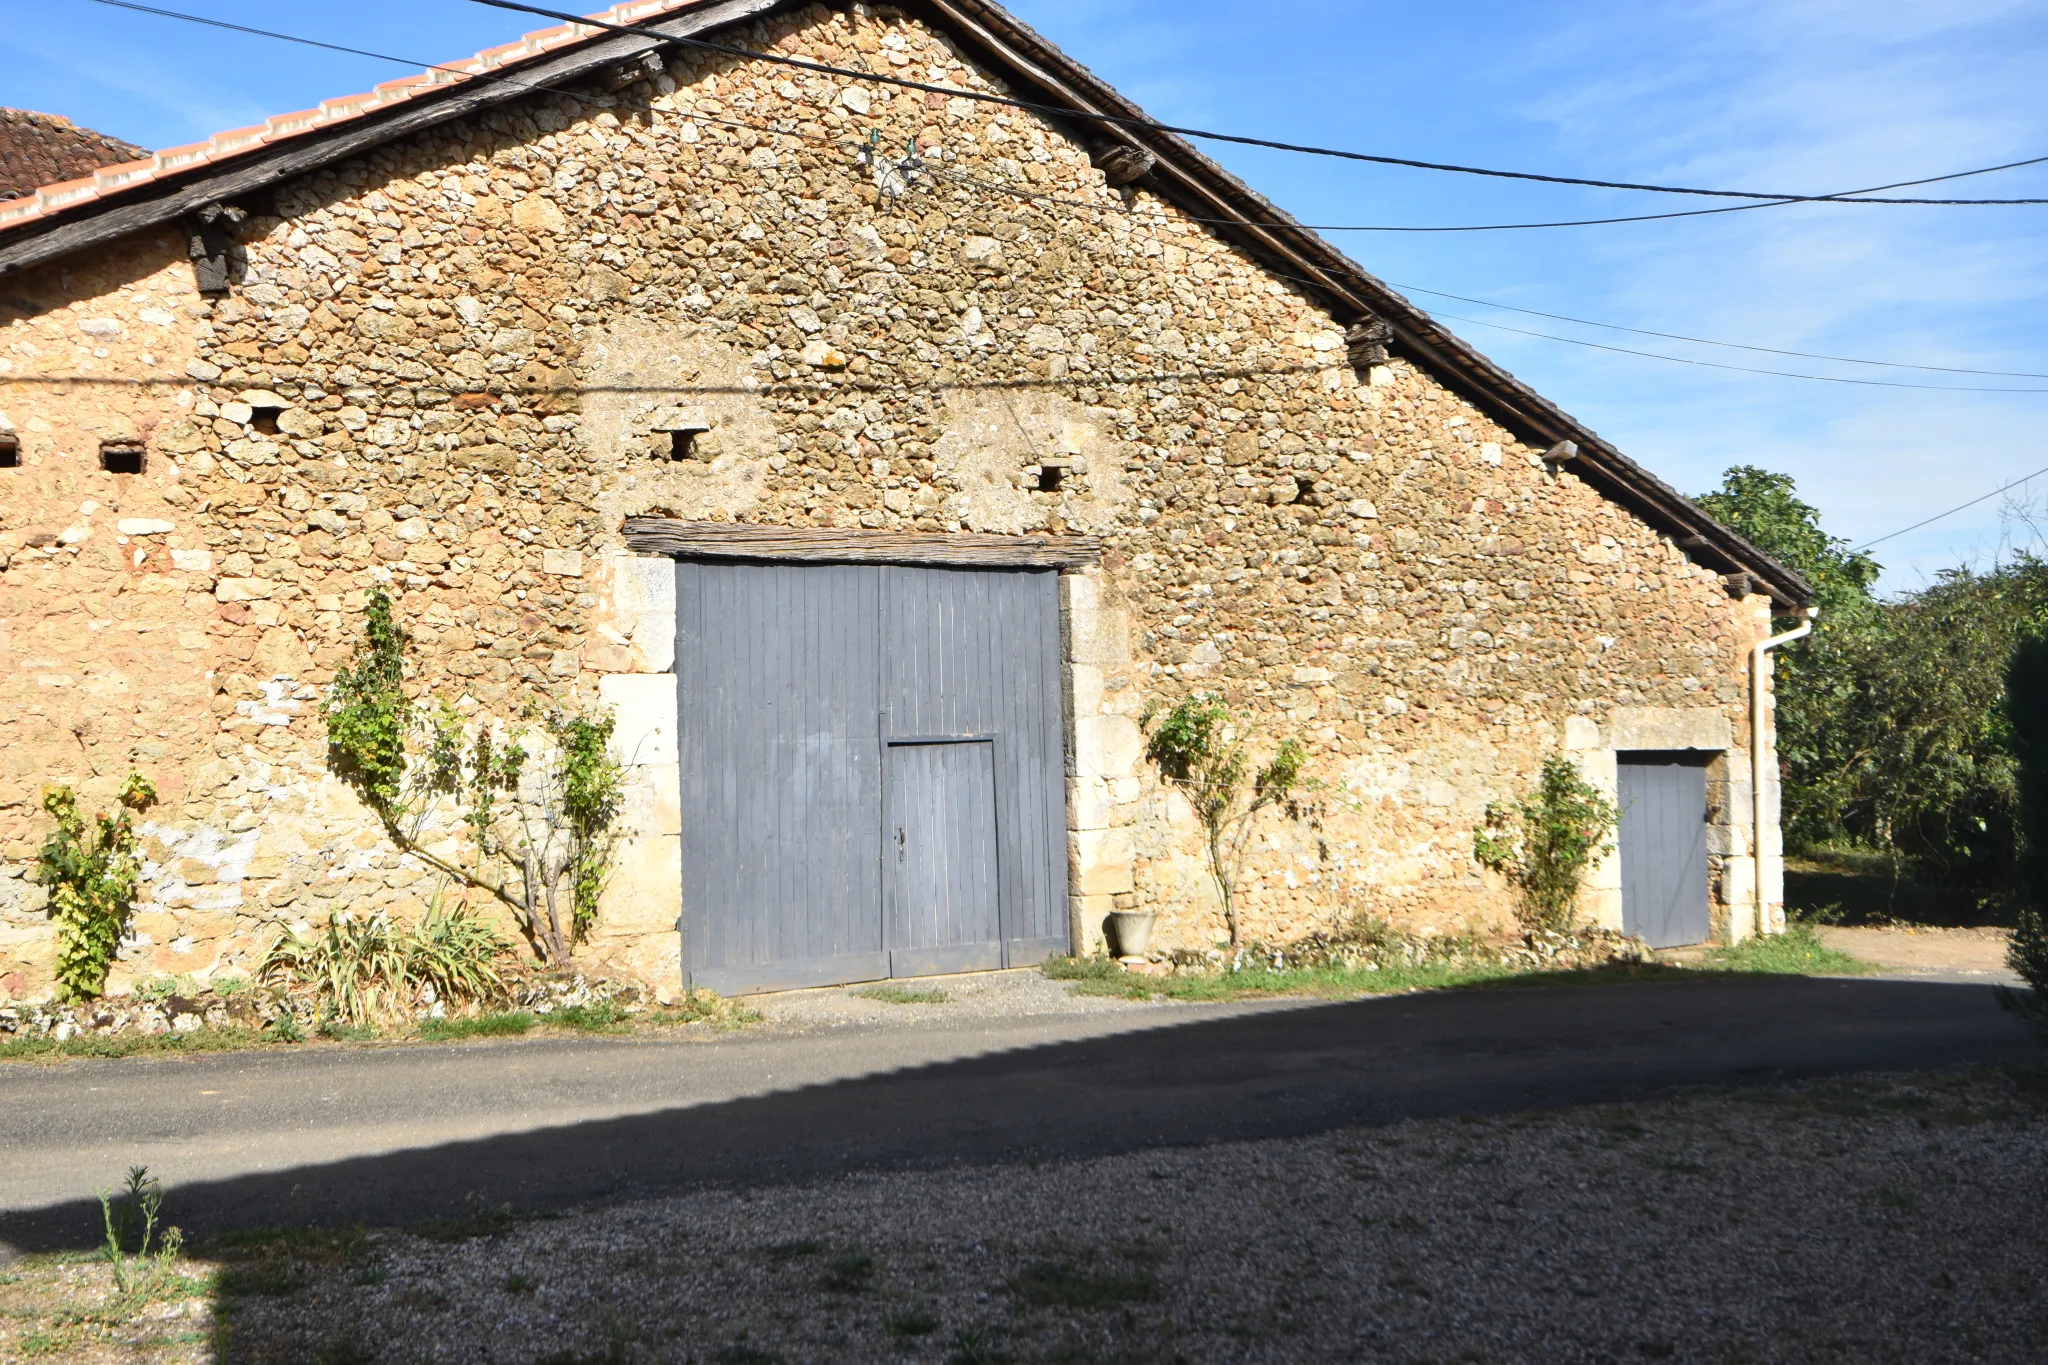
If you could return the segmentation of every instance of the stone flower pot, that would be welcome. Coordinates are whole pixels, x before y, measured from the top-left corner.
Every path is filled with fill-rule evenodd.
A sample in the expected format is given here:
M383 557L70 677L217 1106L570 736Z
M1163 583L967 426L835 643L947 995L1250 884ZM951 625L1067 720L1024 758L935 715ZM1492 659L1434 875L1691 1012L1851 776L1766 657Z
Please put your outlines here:
M1156 917L1155 911L1118 911L1107 915L1107 930L1112 954L1119 958L1142 958L1146 953Z

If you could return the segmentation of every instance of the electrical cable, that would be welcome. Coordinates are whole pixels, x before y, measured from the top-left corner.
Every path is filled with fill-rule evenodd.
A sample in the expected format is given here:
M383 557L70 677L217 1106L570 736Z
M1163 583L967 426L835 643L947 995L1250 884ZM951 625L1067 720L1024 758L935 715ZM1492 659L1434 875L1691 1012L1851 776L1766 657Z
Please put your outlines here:
M1900 381L1814 375L1735 365L1693 358L1671 356L1508 326L1504 324L1444 313L1437 313L1430 316L1483 326L1520 335L1614 353L1662 360L1667 362L1746 373L1862 387L1901 388L1922 391L1980 393L2048 394L2048 388L2007 387L1917 384Z
M1717 340L1601 322L1547 312L1416 286L1389 282L1397 289L1539 317L1634 334L1789 357L1812 359L1837 363L1994 377L2048 379L2048 373L2000 371L1962 367L1930 365L1828 355Z
M1861 553L1877 545L1919 529L1972 507L2048 473L2048 466L1976 498L1904 528L1879 537L1856 547L1849 553L1856 554Z
M1647 222L1723 214L1807 202L1887 202L1853 196L1986 174L2048 160L2048 157L1841 192L1824 196L1770 198L1757 202L1703 209L1588 219L1468 225L1391 225L1317 224L1190 216L1188 221L1222 225L1249 226L1295 231L1424 234L1534 230ZM558 93L570 98L583 98L559 87L525 82L494 73L476 71L327 42L124 0L91 0L102 5L295 44L539 92ZM1075 204L1082 207L1099 207L1047 197L1046 202ZM639 36L663 37L645 30L625 29ZM748 124L714 120L735 127L757 127Z
M477 4L653 40L664 45L678 45L825 74L1000 105L1069 120L1079 120L1248 146L1379 164L1533 182L1683 195L1797 202L1946 205L2048 205L2048 197L2008 199L1883 199L1710 189L1571 177L1439 163L1230 134L1163 123L1152 120L1084 111L818 63L788 56L666 34L641 26L626 25L510 0L470 0ZM2048 162L2045 155L1940 178L1946 179Z
M2046 389L1905 384L1897 381L1860 380L1841 377L1819 376L1718 363L1612 346L1447 314L1438 314L1444 318L1532 337L1644 358L1745 373L1862 386L1906 388L1929 391L2016 393L2043 393ZM93 0L101 4L253 35L411 66L420 66L525 89L558 93L580 99L572 93L492 74L463 71L459 68L419 63L407 58L331 44L315 40L140 4L127 0ZM1058 197L978 179L919 160L912 163L912 169L954 181L1014 197L1102 212L1133 212L1126 204L1104 205ZM1733 343L1718 342L1583 320L1518 308L1412 286L1414 291L1572 322L1709 345L1720 345L1769 353L1874 365L1893 365L1899 363L1816 356ZM824 143L835 140L790 129L733 121L694 112L656 111L647 105L649 112L665 112L714 124ZM1195 217L1189 221L1312 231L1317 229L1293 223L1247 223L1237 219L1210 219ZM2004 375L2008 372L1959 370L1948 367L1901 365L1897 367L1960 373ZM1314 288L1326 287L1325 283L1269 270L1276 277ZM1695 214L1740 211L1744 209L1776 206L1772 204L1747 204L1728 208L1691 211ZM628 30L644 36L663 37L638 30ZM2028 374L2015 373L2010 377L2045 377ZM1982 172L1963 172L1959 176ZM1788 199L1779 202L1800 202ZM507 5L499 7L525 8Z

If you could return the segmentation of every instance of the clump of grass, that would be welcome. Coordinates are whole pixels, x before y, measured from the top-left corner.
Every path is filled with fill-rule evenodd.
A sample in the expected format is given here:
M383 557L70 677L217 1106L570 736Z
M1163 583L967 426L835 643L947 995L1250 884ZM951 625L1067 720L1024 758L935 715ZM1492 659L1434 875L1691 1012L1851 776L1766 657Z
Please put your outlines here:
M1857 974L1870 970L1870 964L1824 944L1811 924L1795 923L1782 934L1750 938L1736 946L1712 950L1708 955L1709 964L1724 970L1768 974Z
M593 1004L561 1006L539 1017L540 1022L551 1026L592 1033L616 1033L625 1031L630 1026L630 1017L624 1009L615 1002L607 1000Z
M436 1042L488 1037L518 1036L528 1032L535 1026L535 1015L522 1011L487 1013L471 1017L430 1019L422 1021L419 1027L419 1035L425 1041Z
M853 990L851 994L858 997L896 1005L942 1004L950 1000L948 993L937 989L920 990L891 984L881 984Z
M902 1340L929 1335L938 1328L939 1320L926 1304L913 1304L891 1311L884 1316L883 1324L886 1332L892 1337Z
M1084 957L1058 955L1047 958L1041 965L1042 974L1051 979L1081 981L1121 979L1127 975L1116 961L1106 956Z

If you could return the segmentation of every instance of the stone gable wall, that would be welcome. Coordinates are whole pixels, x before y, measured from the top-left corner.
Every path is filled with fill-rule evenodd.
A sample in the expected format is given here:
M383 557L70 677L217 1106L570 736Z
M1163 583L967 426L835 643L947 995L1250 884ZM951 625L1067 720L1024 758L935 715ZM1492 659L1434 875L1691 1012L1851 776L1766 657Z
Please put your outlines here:
M357 636L365 592L387 585L420 646L419 687L501 720L544 697L613 703L635 779L632 830L594 956L670 984L676 967L673 643L665 566L624 553L616 529L628 513L891 530L1097 533L1107 540L1102 568L1066 579L1074 919L1086 943L1112 907L1157 908L1164 941L1204 946L1219 932L1187 810L1143 768L1139 722L1148 704L1195 686L1226 691L1263 735L1303 737L1318 776L1342 791L1320 828L1263 824L1243 905L1251 934L1279 940L1360 911L1442 931L1501 923L1510 901L1470 860L1470 831L1487 802L1515 794L1549 752L1568 750L1611 783L1616 717L1661 710L1719 719L1732 744L1717 784L1719 899L1747 886L1745 652L1758 627L1759 599L1731 603L1716 576L1406 361L1354 372L1331 316L1149 192L1110 190L1071 134L1022 113L705 55L611 94L549 95L440 129L287 185L245 225L232 296L202 301L166 242L8 283L36 305L0 332L1 377L90 373L119 383L0 387L0 418L25 434L5 513L0 738L35 760L0 777L0 964L24 990L47 981L48 932L20 875L41 829L34 788L47 777L109 786L133 761L165 786L131 972L242 970L276 924L315 924L346 906L413 911L433 887L324 768L318 700ZM990 89L942 38L904 19L812 8L742 35L811 59ZM97 431L146 433L149 471L120 477L90 468ZM1592 909L1616 917L1611 867ZM130 515L172 528L127 536Z

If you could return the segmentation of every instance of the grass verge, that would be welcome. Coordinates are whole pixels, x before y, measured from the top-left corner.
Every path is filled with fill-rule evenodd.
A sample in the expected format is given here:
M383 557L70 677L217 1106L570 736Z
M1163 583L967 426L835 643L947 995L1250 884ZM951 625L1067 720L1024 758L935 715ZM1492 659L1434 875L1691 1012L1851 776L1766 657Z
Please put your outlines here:
M1584 985L1617 985L1653 980L1699 979L1722 973L1789 975L1852 975L1872 970L1871 965L1822 943L1810 925L1796 925L1787 933L1711 951L1699 965L1690 967L1658 962L1614 963L1590 967L1544 969L1469 962L1357 967L1266 968L1153 976L1125 972L1114 959L1053 958L1043 965L1047 977L1074 982L1071 994L1136 1000L1225 1001L1270 997L1347 998L1428 990Z
M254 1030L204 1028L190 1032L149 1035L129 1033L80 1035L60 1041L50 1037L12 1038L0 1042L0 1060L60 1060L68 1058L117 1058L153 1055L180 1055L232 1051L279 1046L260 1037Z
M1784 933L1759 938L1753 937L1736 946L1716 949L1709 953L1707 964L1710 968L1749 973L1807 975L1851 975L1870 971L1872 965L1823 943L1812 925L1796 922Z

